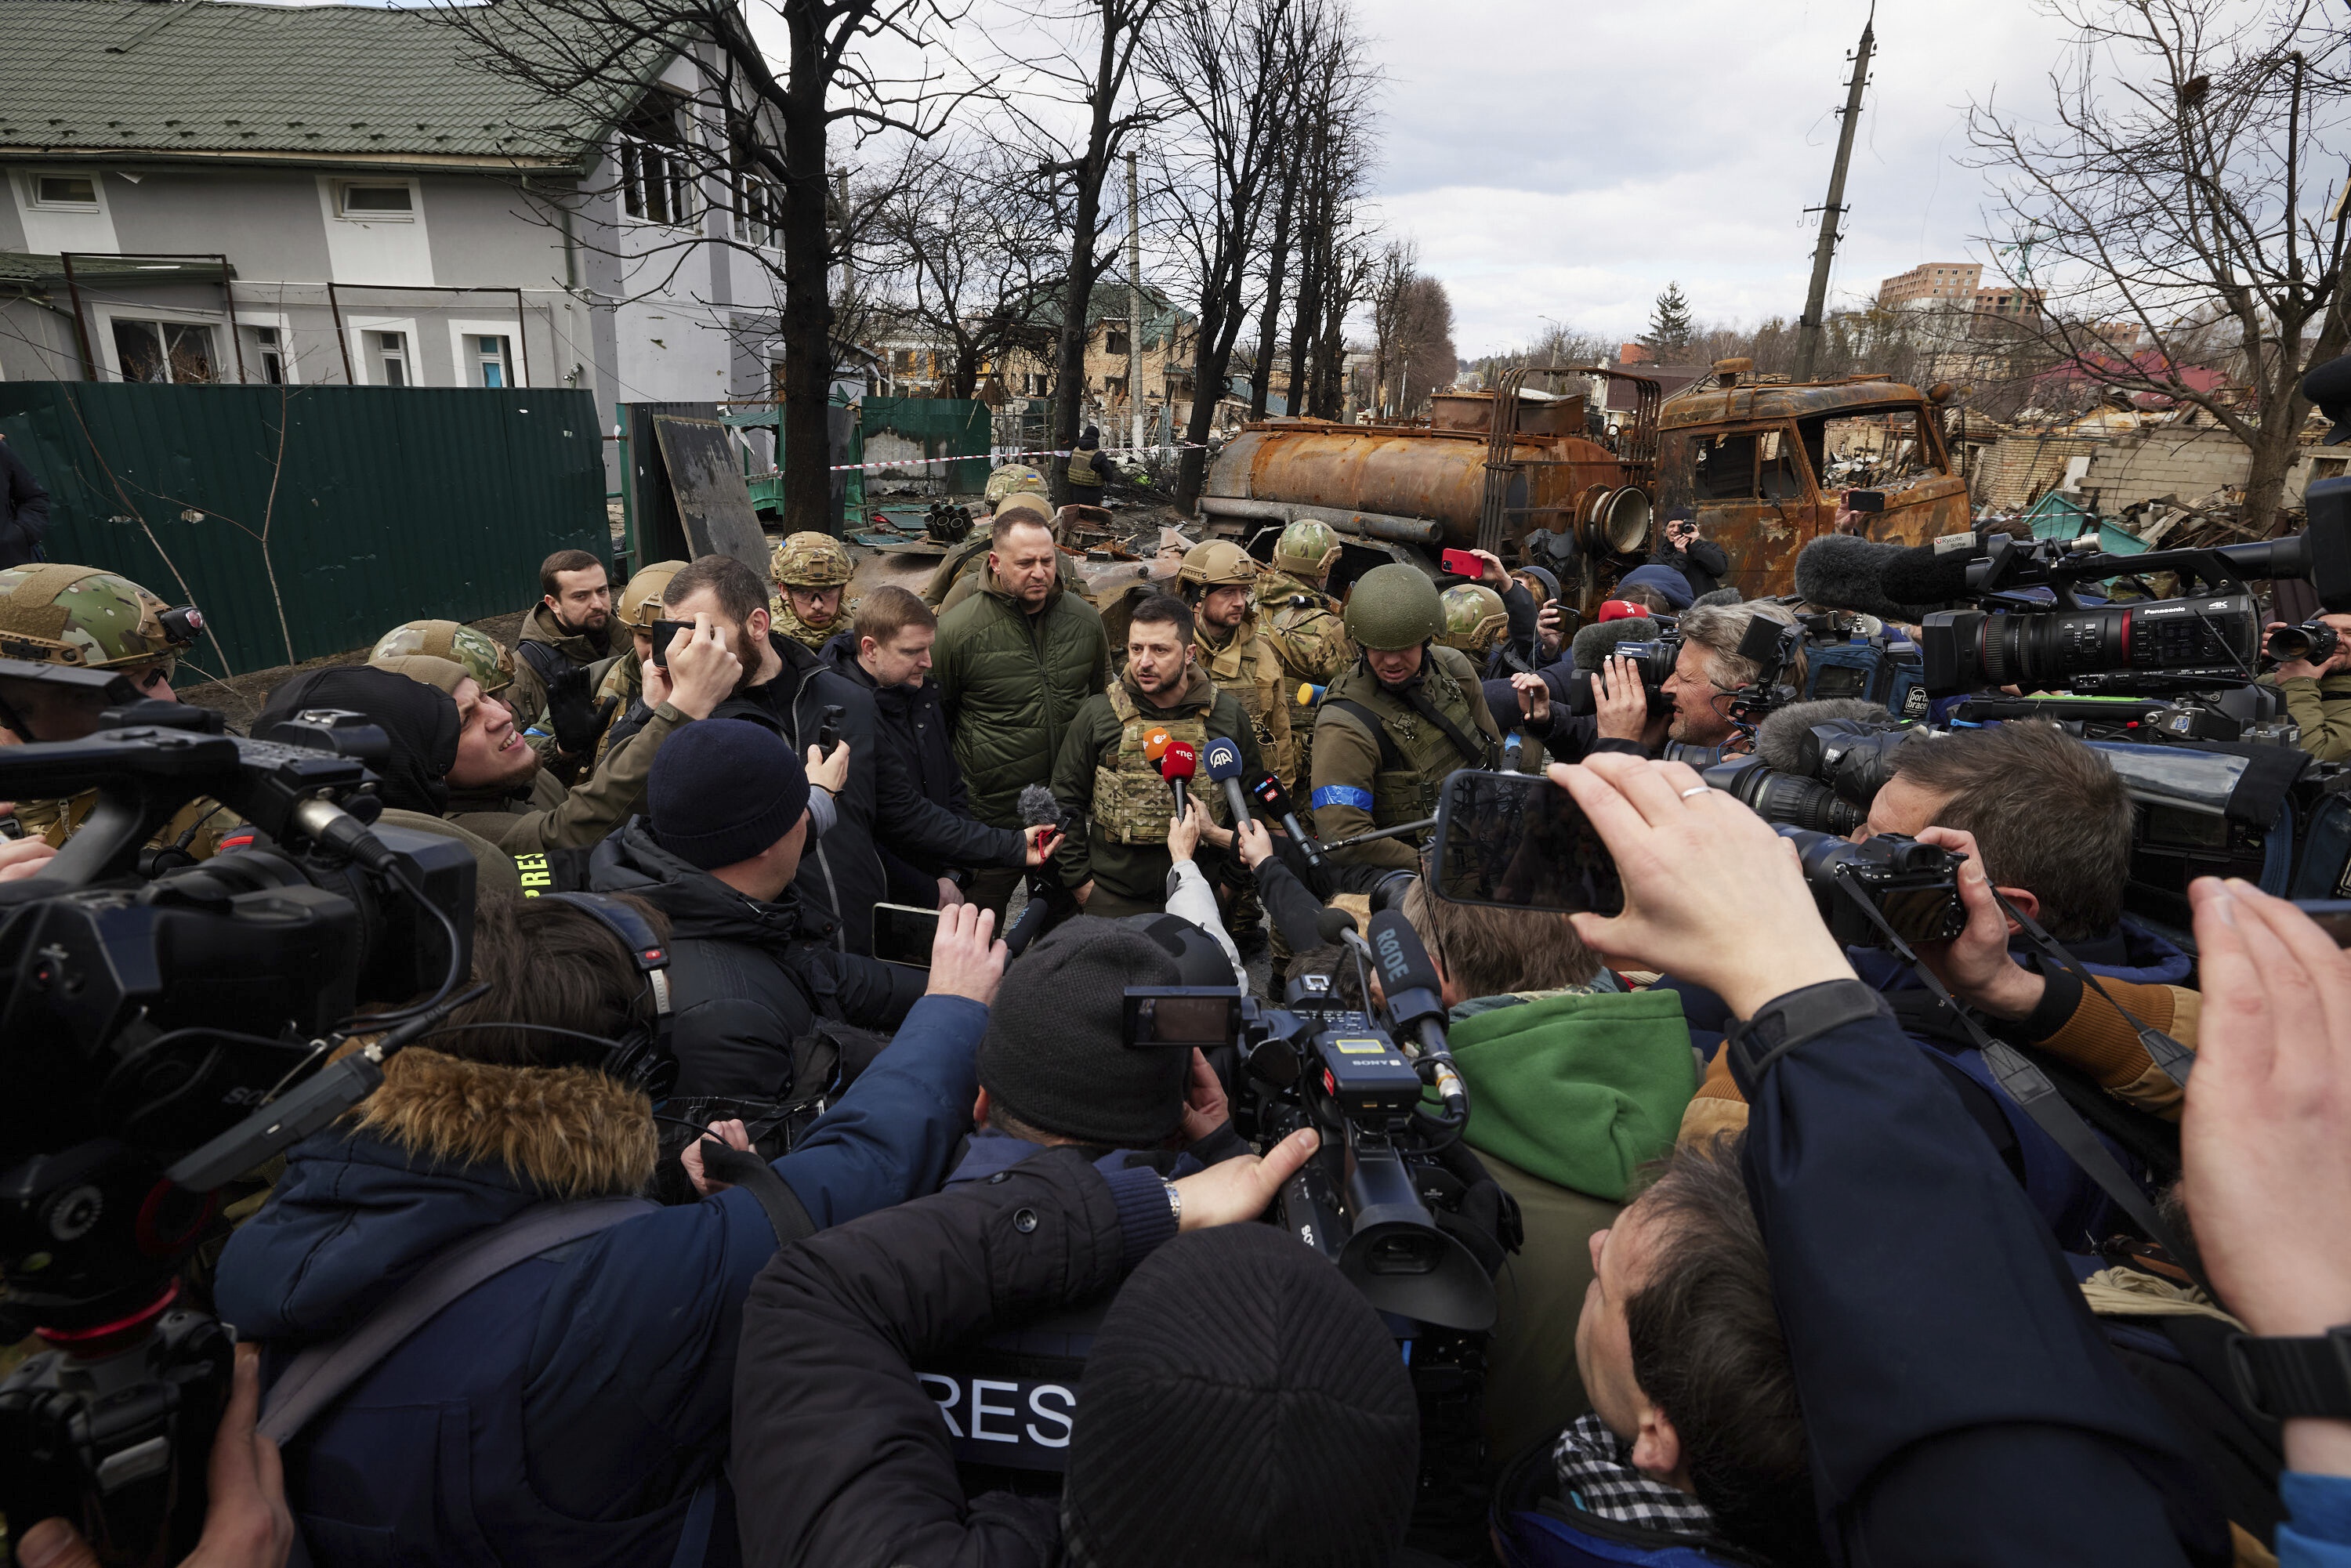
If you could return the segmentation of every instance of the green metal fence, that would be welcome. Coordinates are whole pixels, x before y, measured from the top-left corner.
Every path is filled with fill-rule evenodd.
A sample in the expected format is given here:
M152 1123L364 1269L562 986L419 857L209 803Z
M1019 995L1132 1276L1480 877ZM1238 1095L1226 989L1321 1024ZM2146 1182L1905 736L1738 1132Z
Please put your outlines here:
M117 570L173 602L193 601L204 611L208 632L190 659L205 674L233 674L363 647L393 624L417 617L477 620L534 602L538 562L559 548L609 553L597 413L590 393L572 390L152 385L0 382L0 431L54 497L47 558Z

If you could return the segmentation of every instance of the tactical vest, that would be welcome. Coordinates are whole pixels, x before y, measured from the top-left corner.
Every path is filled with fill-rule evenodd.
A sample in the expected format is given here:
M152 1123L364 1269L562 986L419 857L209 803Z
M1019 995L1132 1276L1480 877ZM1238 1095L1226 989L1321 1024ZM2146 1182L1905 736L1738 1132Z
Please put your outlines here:
M1499 760L1499 737L1491 729L1492 720L1472 706L1464 685L1477 678L1467 657L1455 650L1432 645L1425 652L1422 688L1432 706L1478 746L1479 755L1465 757L1441 727L1429 722L1384 685L1361 662L1331 683L1322 702L1324 708L1336 707L1372 733L1379 740L1380 762L1373 779L1370 810L1375 827L1384 828L1434 816L1445 779L1461 768L1493 768Z
M1158 763L1144 757L1144 738L1155 729L1165 729L1172 738L1205 752L1209 737L1205 719L1213 708L1214 697L1196 713L1178 717L1142 716L1123 681L1113 681L1107 689L1108 700L1122 727L1118 747L1107 764L1097 761L1091 814L1093 828L1110 841L1128 845L1165 845L1175 806L1172 789L1160 773ZM1186 787L1191 800L1206 804L1211 820L1222 826L1230 824L1220 789L1208 784L1204 771L1197 778L1198 788Z
M180 849L194 861L207 860L217 853L223 840L246 826L242 818L208 797L186 802L147 843L152 849ZM16 804L14 814L27 836L40 838L57 850L65 847L97 803L98 792L95 788L68 800L25 800Z
M1071 486L1091 487L1101 486L1103 481L1097 465L1098 451L1081 448L1073 450L1067 463L1065 473L1066 483Z
M1295 762L1290 711L1293 692L1278 654L1252 620L1243 620L1223 649L1213 648L1196 632L1195 641L1201 664L1218 689L1230 693L1248 716L1266 767L1285 781L1292 778Z

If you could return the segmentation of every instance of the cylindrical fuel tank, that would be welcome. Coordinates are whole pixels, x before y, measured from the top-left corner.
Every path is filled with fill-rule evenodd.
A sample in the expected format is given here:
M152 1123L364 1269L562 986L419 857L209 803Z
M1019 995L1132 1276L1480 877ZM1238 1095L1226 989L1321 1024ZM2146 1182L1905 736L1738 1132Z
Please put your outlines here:
M1484 432L1285 422L1249 426L1229 440L1212 465L1203 492L1206 497L1302 505L1394 517L1431 519L1444 524L1447 545L1473 548L1483 508L1489 444ZM1531 465L1510 476L1505 535L1514 539L1537 528L1566 532L1582 520L1575 514L1578 498L1595 485L1618 489L1628 482L1624 469L1606 449L1583 437L1520 435L1512 444L1512 458Z

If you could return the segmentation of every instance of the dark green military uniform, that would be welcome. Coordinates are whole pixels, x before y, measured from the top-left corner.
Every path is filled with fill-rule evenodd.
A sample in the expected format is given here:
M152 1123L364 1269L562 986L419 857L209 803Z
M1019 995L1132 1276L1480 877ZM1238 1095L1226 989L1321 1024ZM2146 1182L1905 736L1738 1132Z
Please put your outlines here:
M2324 763L2351 760L2351 671L2332 671L2316 679L2305 676L2274 681L2291 717L2300 727L2299 747Z

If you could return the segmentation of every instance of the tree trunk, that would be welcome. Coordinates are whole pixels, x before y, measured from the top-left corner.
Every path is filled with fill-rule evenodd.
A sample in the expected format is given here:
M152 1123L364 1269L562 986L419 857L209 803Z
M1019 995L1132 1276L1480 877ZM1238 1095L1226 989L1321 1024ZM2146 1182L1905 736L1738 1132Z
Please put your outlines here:
M821 62L824 37L810 7L792 7L789 16L790 69L781 118L788 183L784 199L785 297L782 321L785 352L783 428L786 520L789 531L830 532L831 455L828 414L832 364L829 276L832 250L828 213L826 82Z
M1260 420L1267 416L1273 359L1276 355L1280 309L1290 241L1290 232L1297 180L1285 176L1277 210L1275 230L1270 249L1255 364L1251 380L1250 419ZM1297 387L1294 380L1286 396L1286 411L1294 417L1300 406Z
M1180 453L1173 503L1179 513L1192 513L1204 481L1207 438L1212 429L1217 405L1225 388L1226 365L1232 334L1226 329L1222 298L1203 301L1202 318L1196 328L1192 402L1186 423L1184 450Z

